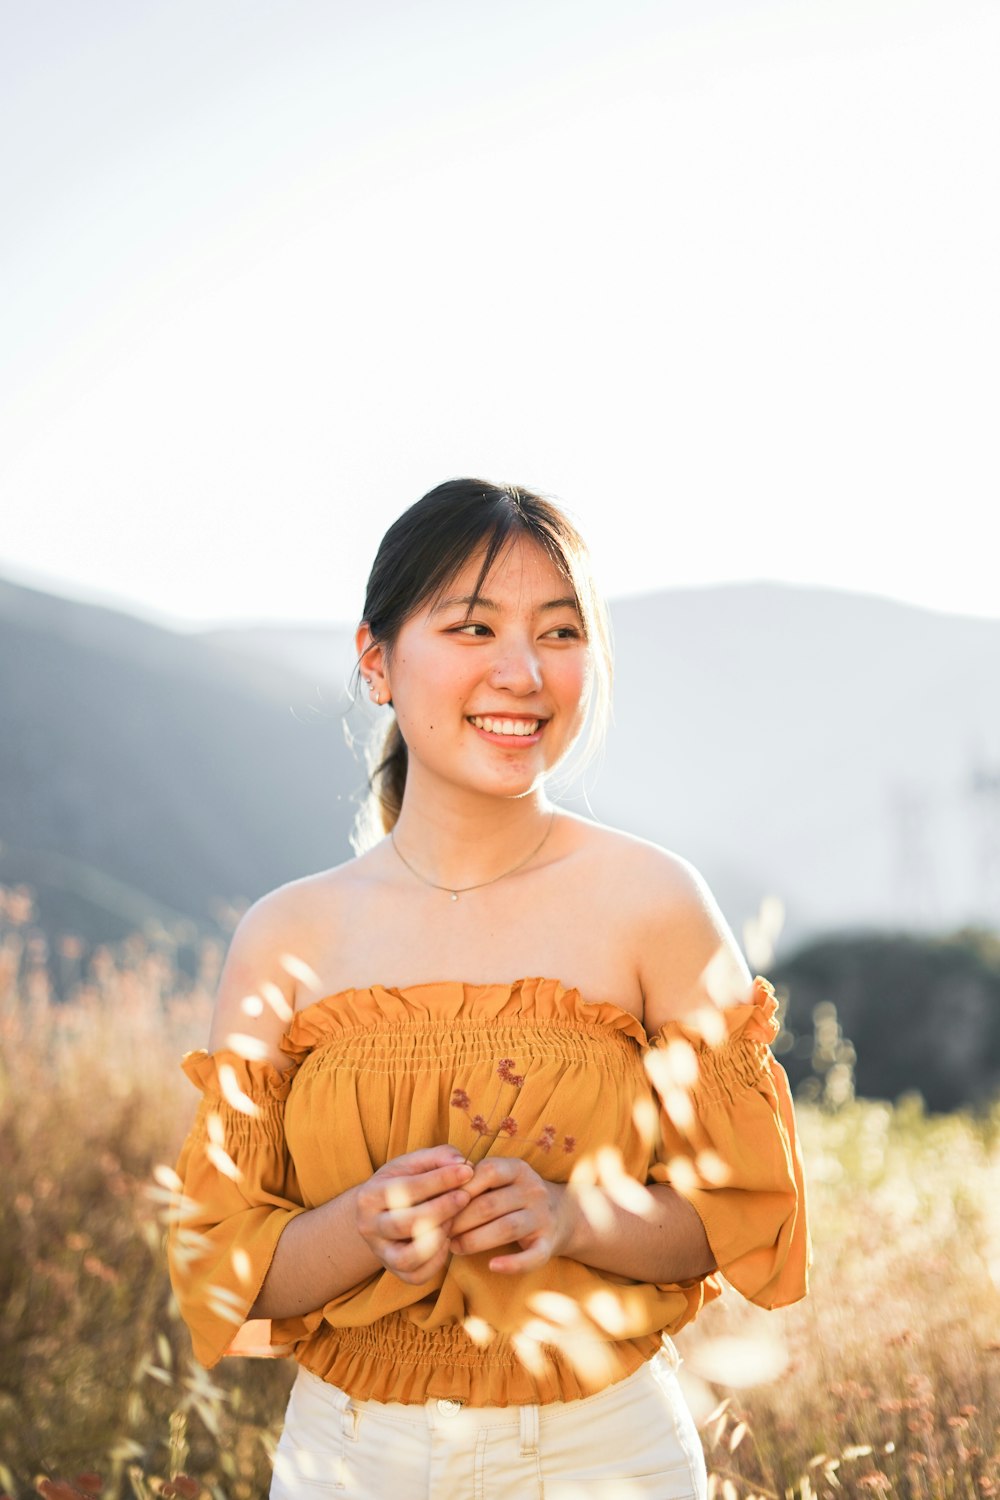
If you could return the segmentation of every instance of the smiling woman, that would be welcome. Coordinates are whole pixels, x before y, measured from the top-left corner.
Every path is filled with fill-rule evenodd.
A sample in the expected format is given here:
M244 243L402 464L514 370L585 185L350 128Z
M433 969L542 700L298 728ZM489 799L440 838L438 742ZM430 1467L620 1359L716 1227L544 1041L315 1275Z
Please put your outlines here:
M378 785L378 807L372 802L355 835L360 846L386 832L400 812L408 758L412 714L400 707L398 672L390 685L386 669L393 656L403 665L416 654L429 668L445 674L451 684L494 666L499 651L502 682L474 687L463 715L481 735L495 743L511 743L514 733L534 745L548 732L545 761L555 765L554 741L566 750L591 710L590 753L601 743L610 709L612 664L608 616L588 570L585 543L565 516L547 500L520 489L458 479L439 486L401 516L384 537L369 579L362 624L356 638L359 660L374 699L396 708L371 779ZM535 678L543 658L548 666L547 691L563 680L570 687L575 728L562 721L554 735ZM519 630L538 642L543 657L532 660L512 656ZM526 692L512 680L526 671ZM488 576L493 584L490 597L482 592ZM528 736L520 725L540 722Z
M720 1292L719 1272L755 1303L772 1308L804 1296L809 1253L799 1156L787 1079L768 1048L777 1031L774 990L748 968L704 881L680 855L566 812L548 798L547 781L576 745L599 743L610 695L610 637L581 538L554 504L518 488L457 479L429 493L391 527L377 554L357 635L358 671L376 704L393 710L375 756L353 860L284 887L255 904L236 933L222 976L208 1052L189 1053L184 1067L205 1096L177 1167L185 1189L171 1234L171 1277L203 1364L246 1345L250 1321L264 1320L270 1348L300 1362L275 1463L272 1500L310 1492L427 1497L578 1495L678 1500L705 1495L705 1459L678 1385L672 1335Z

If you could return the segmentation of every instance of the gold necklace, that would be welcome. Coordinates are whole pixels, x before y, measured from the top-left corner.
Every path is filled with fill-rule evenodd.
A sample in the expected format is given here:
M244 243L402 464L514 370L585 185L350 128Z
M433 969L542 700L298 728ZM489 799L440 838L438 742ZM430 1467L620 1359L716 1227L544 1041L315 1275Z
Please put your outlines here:
M435 889L449 892L452 901L457 901L460 894L484 887L519 870L538 854L548 838L553 826L556 809L553 809L548 827L540 842L527 857L514 866L489 880L460 888L453 888L433 882L416 870L402 854L395 840L394 830L390 830L390 839L397 854L405 866L421 881Z

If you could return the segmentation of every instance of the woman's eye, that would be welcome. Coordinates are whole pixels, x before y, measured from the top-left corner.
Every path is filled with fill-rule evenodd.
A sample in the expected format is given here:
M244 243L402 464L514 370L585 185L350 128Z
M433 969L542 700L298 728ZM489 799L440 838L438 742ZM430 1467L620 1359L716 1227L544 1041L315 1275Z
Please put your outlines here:
M471 638L481 638L492 633L491 627L483 622L470 622L451 628L447 633L458 634L472 633ZM579 640L583 638L581 630L577 626L565 625L546 632L546 636L564 640Z

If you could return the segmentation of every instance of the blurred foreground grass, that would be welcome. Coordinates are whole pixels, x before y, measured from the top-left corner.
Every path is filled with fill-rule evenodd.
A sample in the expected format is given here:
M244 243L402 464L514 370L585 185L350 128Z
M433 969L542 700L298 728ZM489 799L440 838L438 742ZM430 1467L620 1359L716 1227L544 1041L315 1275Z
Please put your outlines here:
M137 939L115 956L105 952L66 1004L53 1004L44 963L33 964L16 932L0 937L0 1307L0 1493L61 1496L215 1495L220 1500L256 1500L268 1493L270 1458L295 1368L291 1361L228 1360L209 1375L191 1362L187 1333L171 1304L163 1246L163 1190L155 1183L155 1166L173 1161L194 1109L195 1094L176 1066L184 1049L204 1044L219 953L207 950L197 979L183 982L167 960ZM987 1115L925 1116L917 1099L896 1106L849 1100L838 1111L799 1106L816 1255L811 1297L791 1309L765 1314L729 1292L677 1339L686 1391L703 1430L714 1500L762 1496L828 1497L891 1493L915 1497L992 1497L1000 1485L1000 1105Z

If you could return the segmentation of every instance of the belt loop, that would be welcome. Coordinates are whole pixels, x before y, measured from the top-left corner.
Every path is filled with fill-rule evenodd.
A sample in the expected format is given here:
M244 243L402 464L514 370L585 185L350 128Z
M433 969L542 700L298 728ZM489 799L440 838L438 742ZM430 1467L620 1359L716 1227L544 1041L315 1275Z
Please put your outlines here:
M520 1421L520 1458L538 1457L539 1431L539 1409L537 1405L527 1405L519 1407Z
M683 1362L681 1357L673 1341L667 1334L663 1333L661 1337L661 1348L660 1352L666 1364L671 1371L676 1371Z

